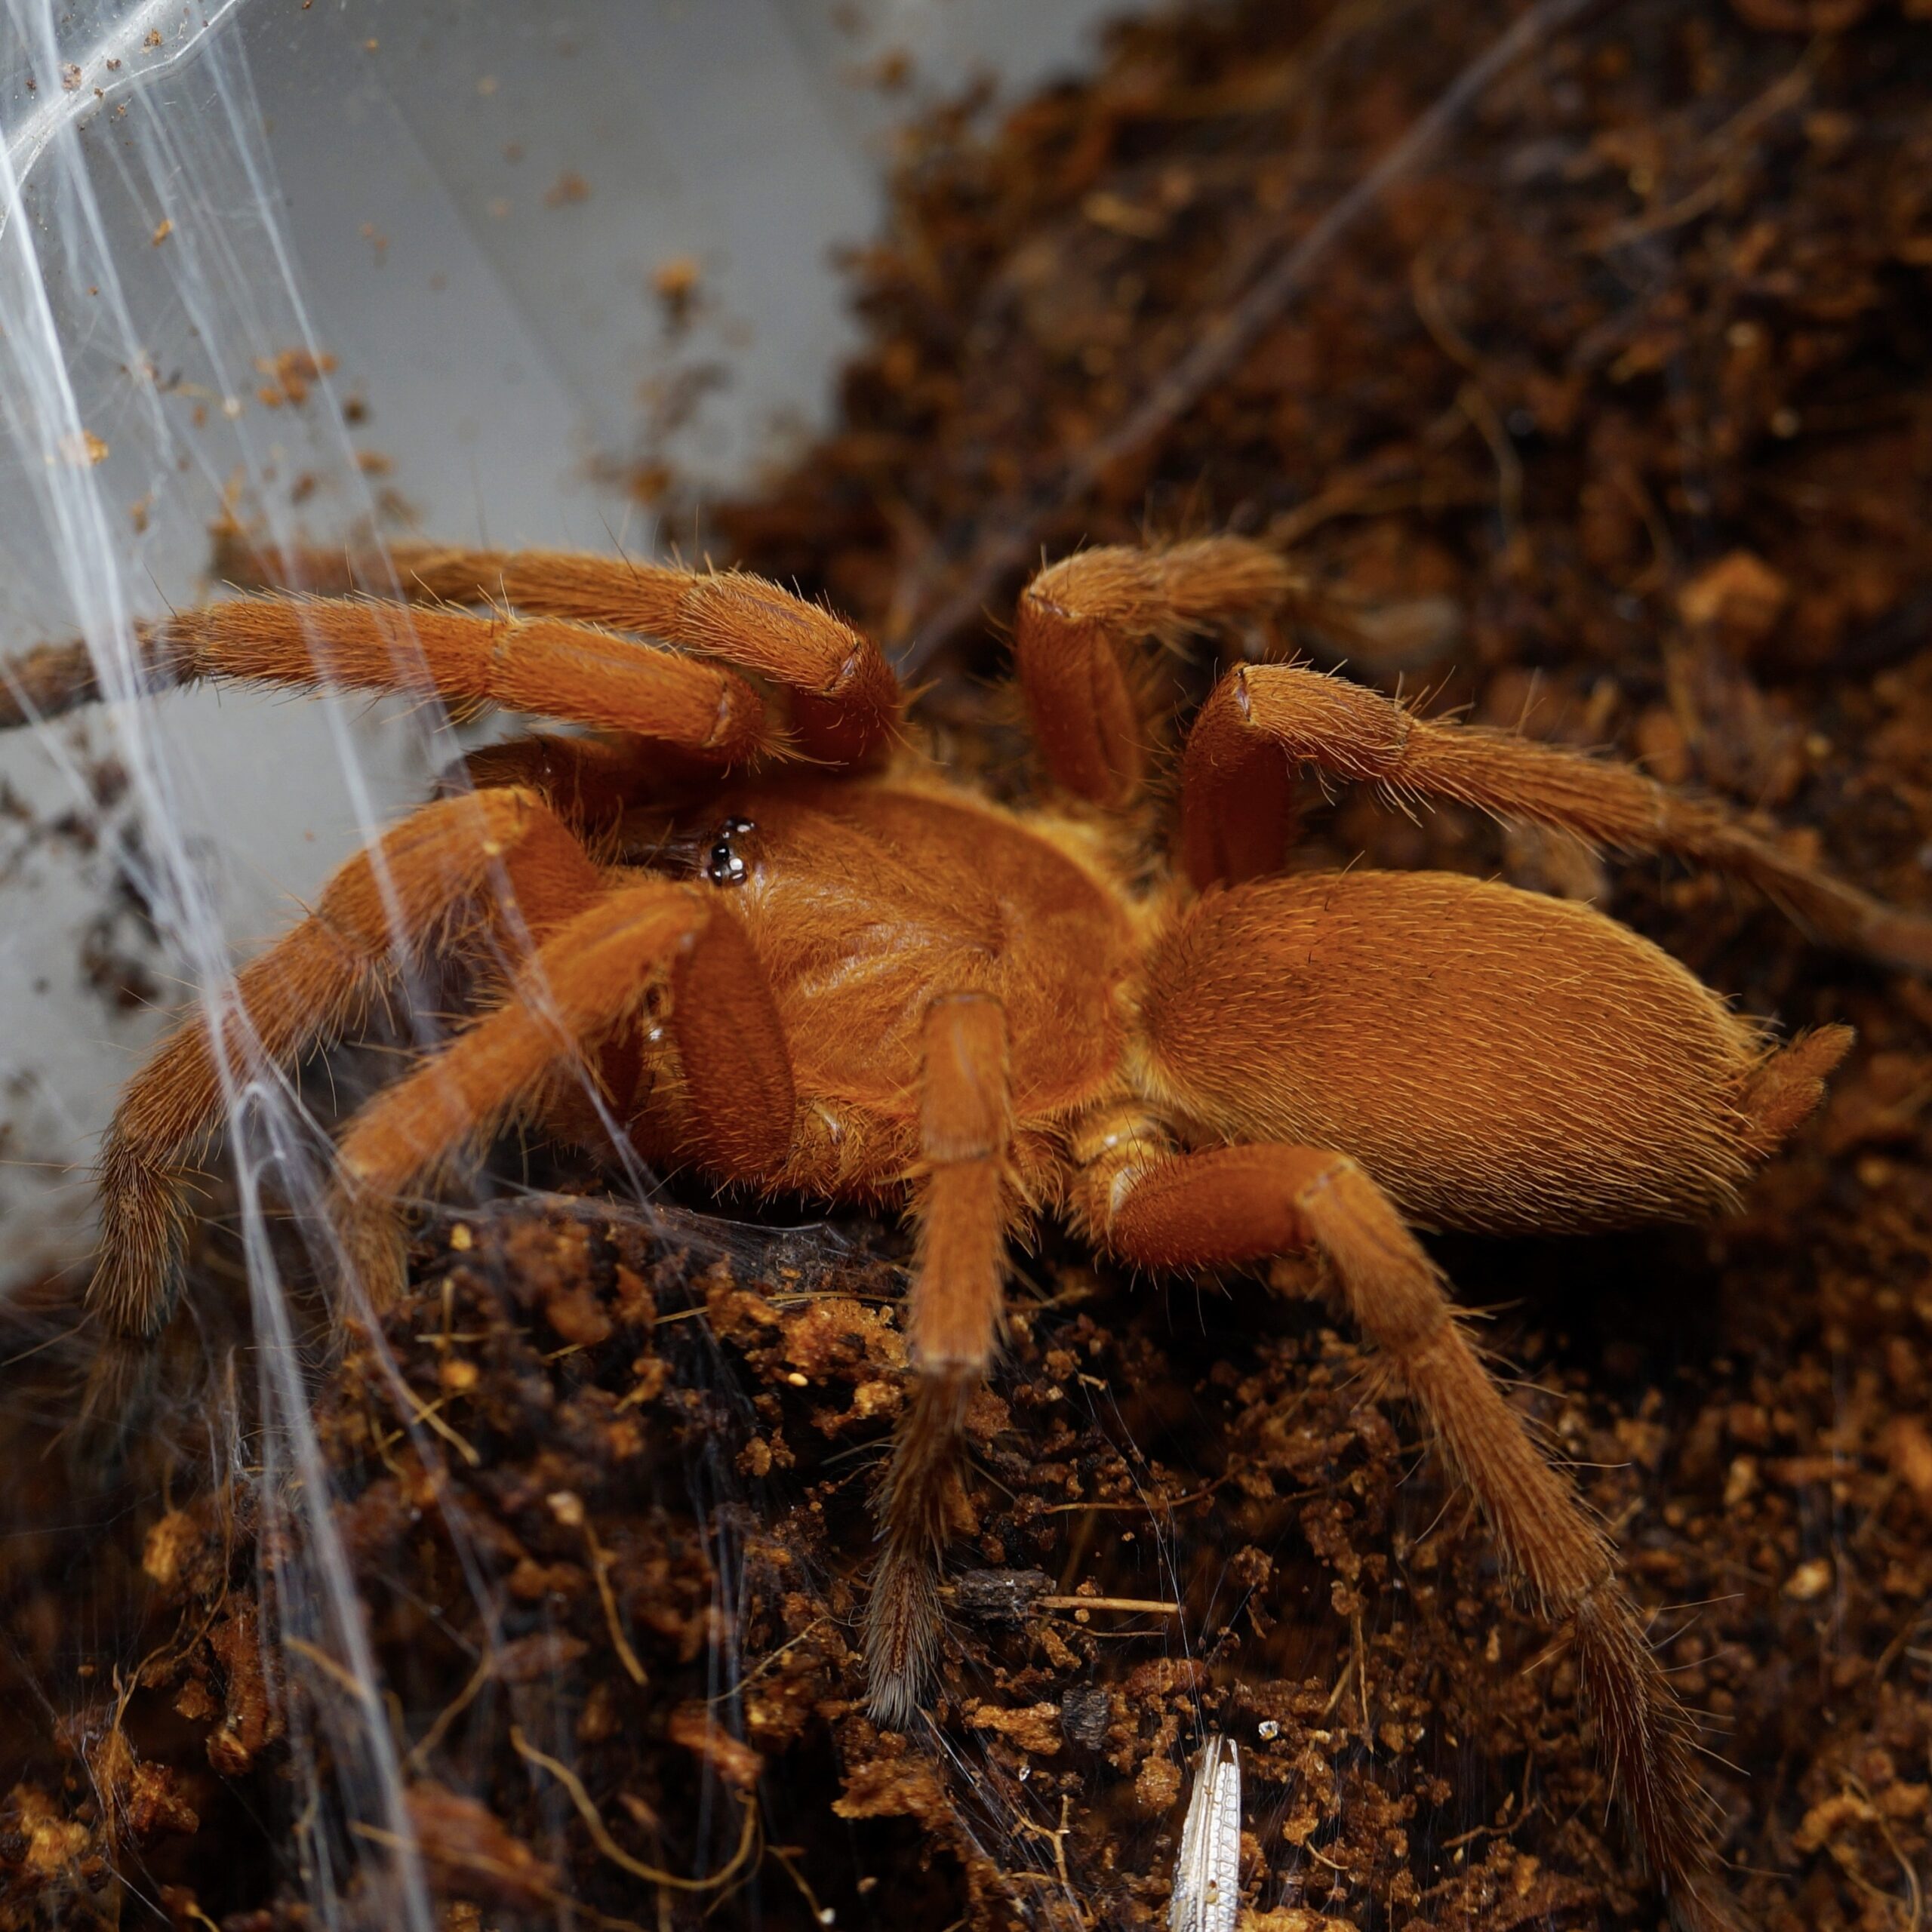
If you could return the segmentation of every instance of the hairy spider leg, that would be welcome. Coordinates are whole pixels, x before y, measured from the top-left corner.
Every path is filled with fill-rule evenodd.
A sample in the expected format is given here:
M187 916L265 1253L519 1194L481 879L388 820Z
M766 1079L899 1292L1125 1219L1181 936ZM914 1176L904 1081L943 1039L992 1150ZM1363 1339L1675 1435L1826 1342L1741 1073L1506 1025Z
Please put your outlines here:
M942 1630L937 1576L968 1405L991 1367L1001 1325L1006 1238L1015 1214L1007 1026L999 1002L983 994L940 996L928 1008L923 1031L920 1129L921 1169L915 1208L919 1241L906 1324L915 1378L879 1501L882 1546L866 1620L865 1647L872 1712L881 1721L901 1728L912 1720Z
M1695 1774L1692 1727L1650 1648L1642 1618L1619 1579L1611 1545L1571 1484L1545 1460L1468 1339L1437 1270L1385 1194L1355 1161L1332 1152L1284 1145L1249 1145L1156 1159L1136 1172L1115 1163L1091 1178L1088 1211L1105 1245L1122 1260L1165 1271L1240 1265L1312 1247L1327 1257L1349 1311L1423 1416L1447 1461L1478 1499L1504 1555L1545 1620L1571 1625L1581 1682L1601 1728L1612 1778L1644 1851L1683 1926L1712 1932L1736 1923L1706 1876L1715 1857L1713 1809Z
M807 760L845 768L868 763L885 749L898 727L903 700L897 681L875 642L843 620L761 578L743 571L701 571L626 558L544 550L506 551L413 543L394 546L382 557L360 560L338 552L304 549L281 557L253 550L230 527L217 532L217 572L238 584L327 592L382 586L390 571L410 600L459 604L494 603L537 617L566 619L648 635L753 672L783 688L789 699L791 748Z
M368 598L281 596L237 598L135 626L149 688L158 689L205 680L435 696L460 712L488 705L638 736L706 755L714 765L740 764L780 746L758 691L726 666L586 624L425 605L413 608ZM84 643L43 647L14 667L0 725L63 709L100 695ZM62 693L48 654L71 663L72 691ZM37 695L38 714L20 701Z
M589 1051L633 1018L654 984L668 980L672 1006L666 1022L688 1094L694 1153L721 1178L755 1181L780 1168L792 1137L795 1097L790 1059L767 980L740 924L711 892L655 878L614 890L552 932L521 971L509 995L357 1112L338 1145L337 1192L330 1211L347 1260L378 1307L393 1301L406 1278L398 1201L451 1160L552 1097L558 1074L590 1078Z
M1275 552L1239 537L1214 537L1152 549L1106 547L1083 552L1038 572L1020 594L1013 650L1034 738L1051 777L1063 788L1098 804L1124 806L1140 794L1158 759L1152 721L1162 708L1152 686L1152 660L1140 647L1150 637L1168 642L1217 621L1273 613L1305 589L1304 580Z
M212 1028L198 1012L184 1019L161 1041L125 1092L106 1136L99 1171L101 1221L99 1258L87 1298L90 1309L115 1334L151 1335L165 1322L177 1291L186 1229L185 1183L189 1164L225 1118L224 1076L245 1083L263 1062L287 1069L315 1048L333 1040L403 971L408 961L435 952L454 922L494 899L490 922L501 929L509 899L530 934L541 934L587 905L601 890L600 875L579 844L534 792L505 789L437 801L420 808L334 874L311 913L238 974L235 1000L223 1015L220 1061Z
M1629 766L1487 729L1420 718L1385 697L1340 678L1289 666L1261 665L1234 670L1220 681L1194 721L1181 763L1180 850L1187 874L1198 888L1278 869L1293 832L1292 779L1303 763L1343 780L1376 784L1400 798L1447 798L1499 817L1532 820L1620 853L1666 852L1737 876L1758 888L1821 940L1888 964L1932 971L1932 918L1890 906L1783 851L1747 829L1721 804L1674 793Z

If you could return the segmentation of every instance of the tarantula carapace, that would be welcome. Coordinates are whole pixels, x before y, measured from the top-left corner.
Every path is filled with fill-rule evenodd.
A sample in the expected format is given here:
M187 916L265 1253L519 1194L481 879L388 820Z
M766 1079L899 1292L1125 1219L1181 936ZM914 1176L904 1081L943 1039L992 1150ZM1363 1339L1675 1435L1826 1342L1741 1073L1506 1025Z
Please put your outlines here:
M588 735L525 737L473 755L465 786L425 806L339 872L310 915L242 973L229 1038L184 1020L129 1086L106 1141L93 1312L109 1331L151 1334L171 1305L183 1240L185 1170L223 1120L219 1052L289 1063L337 1036L411 963L460 949L500 963L469 1023L361 1109L340 1139L331 1224L379 1302L405 1288L401 1204L512 1117L594 1139L599 1113L654 1162L767 1190L907 1207L918 1234L906 1317L915 1382L881 1497L882 1545L865 1625L873 1706L886 1721L912 1718L942 1633L938 1573L966 1404L996 1358L1008 1244L1038 1214L1060 1214L1108 1255L1153 1272L1243 1267L1309 1249L1423 1416L1542 1616L1570 1624L1579 1669L1641 1844L1684 1921L1724 1920L1689 1734L1601 1531L1538 1449L1473 1347L1413 1229L1597 1229L1718 1210L1814 1107L1851 1035L1833 1027L1778 1047L1658 949L1593 909L1457 875L1288 870L1301 771L1540 822L1621 852L1667 851L1739 875L1776 897L1823 939L1914 969L1932 968L1932 921L1889 909L1790 856L1717 805L1670 793L1627 767L1414 713L1342 679L1271 662L1227 672L1185 732L1171 853L1148 801L1167 733L1151 642L1279 612L1299 592L1283 558L1247 540L1217 537L1143 552L1095 549L1041 571L1023 594L1014 641L1021 693L1044 769L1037 803L1013 809L949 777L906 741L897 681L873 644L826 612L756 578L576 555L408 548L392 559L414 608L358 596L341 559L226 553L229 576L339 594L240 597L147 626L138 641L150 675L423 691L568 720ZM61 646L17 666L17 703L85 694L85 655Z

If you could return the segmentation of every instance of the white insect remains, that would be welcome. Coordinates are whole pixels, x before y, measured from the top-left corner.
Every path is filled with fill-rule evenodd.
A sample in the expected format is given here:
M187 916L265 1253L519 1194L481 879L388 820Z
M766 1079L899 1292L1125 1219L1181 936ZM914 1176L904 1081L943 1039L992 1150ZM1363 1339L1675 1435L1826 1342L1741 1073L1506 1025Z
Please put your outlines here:
M1210 1734L1198 1756L1175 1872L1168 1919L1169 1932L1235 1932L1239 1909L1239 1867L1241 1853L1241 1777L1238 1748L1232 1740Z

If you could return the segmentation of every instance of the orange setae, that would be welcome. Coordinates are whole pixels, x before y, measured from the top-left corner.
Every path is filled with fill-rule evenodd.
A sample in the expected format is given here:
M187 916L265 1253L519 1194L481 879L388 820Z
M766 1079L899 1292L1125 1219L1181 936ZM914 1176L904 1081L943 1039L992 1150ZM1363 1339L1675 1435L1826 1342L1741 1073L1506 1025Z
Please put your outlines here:
M1686 1718L1654 1660L1607 1539L1537 1447L1469 1341L1413 1226L1573 1232L1719 1211L1814 1106L1851 1036L1832 1028L1780 1048L1657 948L1595 910L1454 875L1293 872L1294 786L1302 770L1540 821L1614 851L1672 852L1764 888L1832 942L1896 966L1932 968L1932 919L1876 903L1712 802L1673 794L1626 767L1414 715L1372 691L1276 663L1229 672L1187 728L1172 825L1152 808L1154 781L1175 762L1148 645L1293 610L1300 580L1273 552L1223 537L1146 552L1092 551L1044 571L1022 598L1015 654L1045 783L1018 808L952 780L906 736L898 690L875 647L837 618L756 579L586 558L416 548L395 557L395 580L421 607L269 592L168 620L145 635L153 674L435 691L597 727L599 738L524 737L469 758L460 794L426 806L337 875L313 914L241 974L242 1007L217 1043L198 1018L183 1021L129 1086L106 1141L93 1313L110 1337L151 1335L174 1299L187 1165L221 1123L223 1076L255 1052L284 1067L345 1031L411 959L467 961L475 990L467 1023L366 1104L342 1136L331 1216L340 1251L383 1296L404 1291L399 1202L509 1120L594 1143L605 1121L651 1160L755 1189L906 1208L919 1234L907 1317L914 1386L880 1499L882 1549L866 1625L874 1710L900 1724L913 1715L943 1641L938 1581L969 1401L995 1364L1008 1243L1040 1214L1061 1214L1104 1252L1156 1271L1242 1266L1312 1249L1483 1511L1537 1613L1567 1623L1635 1832L1682 1923L1728 1922ZM329 555L263 559L228 537L232 573L352 591L357 573ZM46 709L93 693L83 654L41 651L16 688Z

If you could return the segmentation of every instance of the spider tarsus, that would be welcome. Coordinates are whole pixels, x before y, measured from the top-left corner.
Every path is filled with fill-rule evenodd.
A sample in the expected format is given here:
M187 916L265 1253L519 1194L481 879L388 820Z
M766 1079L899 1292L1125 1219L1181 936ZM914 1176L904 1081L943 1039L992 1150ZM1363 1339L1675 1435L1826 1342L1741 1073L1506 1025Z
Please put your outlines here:
M391 1201L357 1186L351 1176L340 1174L325 1205L325 1218L333 1238L334 1257L343 1286L359 1291L372 1312L379 1316L395 1305L407 1290L408 1243L401 1216Z
M1693 1724L1670 1687L1627 1595L1611 1575L1577 1601L1571 1617L1583 1700L1599 1726L1602 1754L1636 1843L1669 1902L1673 1918L1684 1932L1734 1932L1740 1921L1710 1877L1717 1863L1717 1807L1694 1770L1695 1737Z
M111 1137L98 1172L101 1216L97 1263L86 1297L89 1311L103 1321L112 1335L140 1342L151 1339L166 1324L182 1283L188 1221L180 1176L118 1138Z
M1753 885L1820 943L1890 968L1919 974L1932 973L1932 915L1887 903L1798 857L1747 828L1728 822L1705 801L1662 795L1666 818L1675 826L1691 828L1687 836L1666 836L1664 848L1731 872Z
M934 1554L928 1550L907 1550L889 1547L878 1561L865 1623L864 1646L868 1683L866 1710L875 1723L887 1729L903 1731L912 1724L919 1713L921 1694L930 1678L943 1626Z
M100 1337L90 1356L85 1380L62 1445L69 1472L83 1489L106 1484L119 1473L153 1408L161 1358L150 1340L143 1335L111 1333Z
M946 1534L948 1499L957 1475L965 1408L978 1378L957 1372L926 1377L915 1384L878 1502L883 1544L866 1617L864 1643L869 1681L868 1709L876 1721L901 1730L915 1717L943 1635L943 1619L938 1589L940 1561Z

